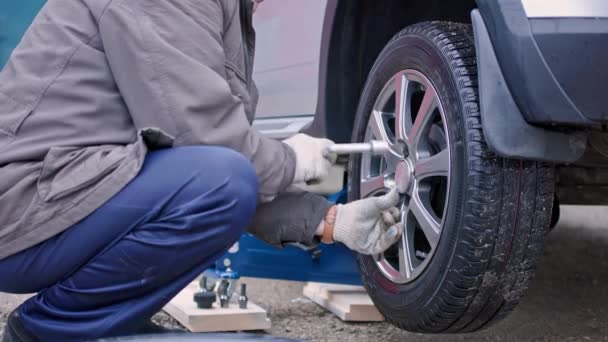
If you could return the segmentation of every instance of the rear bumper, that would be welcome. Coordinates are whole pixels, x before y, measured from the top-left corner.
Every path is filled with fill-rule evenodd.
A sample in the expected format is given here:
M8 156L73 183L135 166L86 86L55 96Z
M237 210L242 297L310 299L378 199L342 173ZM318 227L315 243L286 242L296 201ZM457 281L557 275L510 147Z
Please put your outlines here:
M541 125L592 126L608 123L608 38L608 6L605 1L591 0L569 1L559 5L553 2L534 0L478 0L479 11L486 25L498 60L506 81L516 103L527 122ZM596 17L588 17L592 12Z

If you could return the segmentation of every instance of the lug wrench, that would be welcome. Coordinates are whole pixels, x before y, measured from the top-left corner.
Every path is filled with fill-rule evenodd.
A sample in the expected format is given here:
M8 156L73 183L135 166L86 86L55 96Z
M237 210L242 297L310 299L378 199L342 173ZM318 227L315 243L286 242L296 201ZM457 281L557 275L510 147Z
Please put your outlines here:
M324 152L324 156L328 157L332 155L337 155L337 164L346 164L348 160L348 156L355 154L362 154L381 155L389 151L389 147L388 143L381 141L374 140L364 143L335 144L327 148Z
M344 165L348 163L348 156L355 154L364 154L381 155L387 153L389 150L389 144L383 141L374 140L364 143L336 144L329 146L322 154L329 159L330 156L337 156L336 163L338 165ZM314 179L305 183L310 186L322 184L323 180Z
M333 154L338 156L337 164L346 164L348 160L348 156L355 154L362 154L381 155L389 152L390 148L388 143L384 141L372 140L365 143L340 144L336 144L329 147L324 153L325 156L329 156ZM401 189L398 183L393 179L385 179L385 186L389 188L396 188L400 194L404 194L407 189Z
M335 144L327 148L325 152L326 155L333 154L340 155L363 154L381 155L389 151L389 146L387 142L373 140L365 143Z

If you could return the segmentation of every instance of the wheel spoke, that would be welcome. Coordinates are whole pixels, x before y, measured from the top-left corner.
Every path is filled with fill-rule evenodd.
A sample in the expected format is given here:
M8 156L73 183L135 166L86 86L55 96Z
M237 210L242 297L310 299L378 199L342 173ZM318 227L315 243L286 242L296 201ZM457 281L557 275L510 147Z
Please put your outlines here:
M450 161L449 150L446 148L439 153L428 158L421 159L416 161L415 172L415 176L418 181L422 180L426 178L438 176L447 177L449 176L449 171Z
M388 114L383 112L374 110L370 118L369 125L375 138L392 144L390 137L393 134L388 131L384 117Z
M402 238L399 243L398 258L399 256L399 272L405 281L411 277L413 269L411 254L410 250L409 237L406 230L404 233Z
M409 83L404 72L398 74L395 78L395 101L396 99L395 108L395 134L397 139L406 139L406 125L405 125L407 116L410 116L407 110L408 102L408 91Z
M408 136L408 140L411 148L415 148L418 143L423 135L426 127L432 117L433 112L437 108L438 104L437 97L436 93L432 87L428 87L425 92L424 96L417 114L414 122Z
M385 176L381 175L379 176L374 176L361 180L360 188L361 198L365 198L369 196L378 190L385 188L384 177Z
M421 199L419 195L416 191L412 197L410 203L410 210L414 215L420 227L424 233L428 241L432 248L435 248L438 242L440 237L441 229L439 221L436 216L427 210Z

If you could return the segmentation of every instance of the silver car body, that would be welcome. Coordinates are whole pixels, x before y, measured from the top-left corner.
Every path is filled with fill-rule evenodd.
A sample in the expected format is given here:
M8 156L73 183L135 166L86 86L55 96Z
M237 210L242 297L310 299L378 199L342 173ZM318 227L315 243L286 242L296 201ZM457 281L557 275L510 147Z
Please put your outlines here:
M254 77L260 92L260 97L257 113L256 127L267 135L277 138L283 138L298 132L312 121L316 110L319 83L320 53L323 25L327 0L266 0L259 8L254 17L254 23L257 33L257 44Z

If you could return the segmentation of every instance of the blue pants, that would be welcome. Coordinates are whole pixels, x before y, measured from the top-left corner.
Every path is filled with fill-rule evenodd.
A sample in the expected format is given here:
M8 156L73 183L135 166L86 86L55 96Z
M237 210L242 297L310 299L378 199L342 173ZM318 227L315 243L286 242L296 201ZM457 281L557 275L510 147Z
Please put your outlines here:
M257 201L257 180L253 167L244 157L227 149L212 147L183 147L150 153L140 174L116 196L85 219L58 236L18 254L0 261L0 291L12 293L38 293L19 308L26 329L42 340L55 341L84 340L132 333L226 251L239 237L254 215Z

